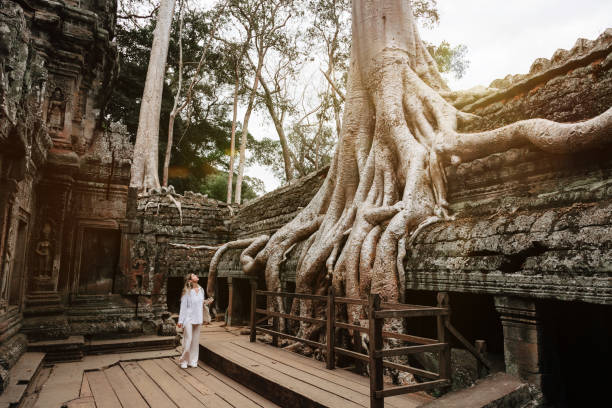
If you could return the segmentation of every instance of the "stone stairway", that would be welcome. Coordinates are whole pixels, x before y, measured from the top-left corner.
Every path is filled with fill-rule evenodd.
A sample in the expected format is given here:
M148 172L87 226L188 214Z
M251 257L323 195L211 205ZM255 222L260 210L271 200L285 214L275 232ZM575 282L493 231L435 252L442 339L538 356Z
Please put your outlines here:
M540 392L533 386L526 383L522 382L517 378L508 374L499 372L491 375L481 380L477 381L475 385L471 387L451 392L422 406L422 408L489 408L506 407L525 408L538 405L533 403L541 398Z
M10 370L9 375L8 387L0 396L0 408L11 408L19 406L27 391L32 381L42 366L45 354L38 352L25 352L20 358L14 367Z

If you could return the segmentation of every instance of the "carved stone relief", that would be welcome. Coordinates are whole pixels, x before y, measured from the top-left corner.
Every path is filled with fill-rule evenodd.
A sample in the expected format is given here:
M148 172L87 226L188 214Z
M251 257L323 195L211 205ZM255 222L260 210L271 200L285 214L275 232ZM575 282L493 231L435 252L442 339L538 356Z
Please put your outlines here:
M56 87L51 96L49 100L47 115L47 125L49 130L62 131L64 127L66 104L64 94L60 88Z

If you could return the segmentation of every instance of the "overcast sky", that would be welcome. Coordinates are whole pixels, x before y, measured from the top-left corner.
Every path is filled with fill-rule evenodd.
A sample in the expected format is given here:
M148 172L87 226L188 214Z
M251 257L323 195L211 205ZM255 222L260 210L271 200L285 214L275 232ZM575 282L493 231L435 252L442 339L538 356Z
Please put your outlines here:
M578 38L596 39L606 28L612 27L612 0L438 0L440 15L440 24L432 29L421 28L422 39L432 43L438 43L443 40L449 41L452 45L463 44L467 46L470 65L463 79L449 81L449 86L453 89L465 89L478 85L487 85L496 78L502 78L509 74L523 74L528 72L533 61L538 57L550 58L556 49L561 48L570 49ZM263 114L258 114L249 129L257 138L265 136L276 137L274 129ZM260 168L251 168L246 173L264 180L267 192L278 187L279 183L270 172Z

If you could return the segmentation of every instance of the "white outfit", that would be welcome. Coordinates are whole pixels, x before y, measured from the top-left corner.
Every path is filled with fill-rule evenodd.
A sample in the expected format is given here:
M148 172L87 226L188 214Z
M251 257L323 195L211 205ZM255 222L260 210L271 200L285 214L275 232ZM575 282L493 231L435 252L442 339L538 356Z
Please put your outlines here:
M201 325L203 321L203 311L205 295L203 290L200 286L196 294L195 288L190 290L182 296L178 323L183 325L183 352L179 361L183 365L188 364L193 367L197 366L199 351L199 342Z

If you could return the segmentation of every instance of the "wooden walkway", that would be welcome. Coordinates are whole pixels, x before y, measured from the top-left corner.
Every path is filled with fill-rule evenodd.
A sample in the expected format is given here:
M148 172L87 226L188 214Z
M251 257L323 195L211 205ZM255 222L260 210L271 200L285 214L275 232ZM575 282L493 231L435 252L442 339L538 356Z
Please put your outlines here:
M180 369L177 356L164 358L135 361L123 361L105 369L85 372L82 381L79 398L69 402L65 405L70 408L175 408L248 408L275 407L277 406L232 380L202 364L195 368Z
M305 406L343 408L370 407L369 390L369 378L343 369L326 370L325 363L261 343L250 343L247 335L239 335L237 331L230 332L216 325L205 326L202 331L200 359L238 381L256 390L282 406ZM385 407L405 408L418 407L429 402L434 398L424 393L385 398ZM296 395L304 398L296 400Z

